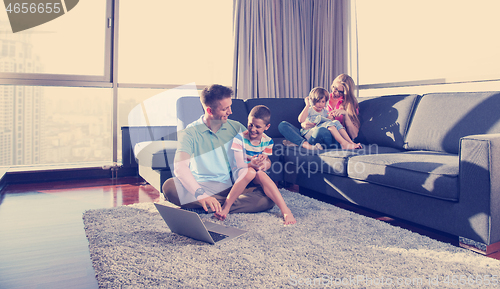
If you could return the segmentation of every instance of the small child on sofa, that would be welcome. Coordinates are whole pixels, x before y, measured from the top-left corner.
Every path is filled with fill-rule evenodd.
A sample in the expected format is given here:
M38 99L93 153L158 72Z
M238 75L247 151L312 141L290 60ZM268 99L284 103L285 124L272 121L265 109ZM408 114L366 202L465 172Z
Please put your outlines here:
M342 149L360 149L362 144L353 142L340 122L329 115L328 110L325 108L329 98L329 94L327 90L321 87L317 87L312 89L309 95L304 100L306 105L299 115L299 122L304 123L302 122L308 121L315 124L315 126L309 129L301 128L300 133L307 141L313 133L314 130L323 127L327 128L331 133L335 140L341 145Z
M273 140L263 132L269 128L271 114L270 109L263 105L258 105L251 110L248 117L248 129L235 137L231 148L233 148L237 166L236 174L237 178L226 199L221 212L215 213L215 217L223 221L227 216L231 207L234 202L250 182L261 185L265 194L279 207L283 216L285 225L295 224L296 221L291 211L287 206L279 190L274 182L266 172L272 164L267 155L272 155Z

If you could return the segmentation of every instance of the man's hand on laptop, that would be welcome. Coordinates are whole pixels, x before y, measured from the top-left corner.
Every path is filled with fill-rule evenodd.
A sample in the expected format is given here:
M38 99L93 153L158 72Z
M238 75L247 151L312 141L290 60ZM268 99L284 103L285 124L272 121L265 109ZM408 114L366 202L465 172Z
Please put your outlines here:
M197 199L200 203L202 206L204 210L208 212L208 208L210 207L210 208L213 212L217 213L221 211L221 206L219 202L214 197L210 196L208 196L205 192L204 194L198 197Z
M204 210L208 212L208 206L214 212L220 212L221 210L221 206L220 204L215 198L208 195L204 189L200 187L195 191L194 195L195 197L202 206Z

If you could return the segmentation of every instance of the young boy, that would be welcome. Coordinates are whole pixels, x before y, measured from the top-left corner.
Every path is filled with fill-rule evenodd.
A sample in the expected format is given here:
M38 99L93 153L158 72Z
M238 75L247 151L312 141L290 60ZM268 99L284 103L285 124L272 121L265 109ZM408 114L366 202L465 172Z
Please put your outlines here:
M253 107L248 118L248 129L242 133L237 135L233 141L232 148L234 151L237 167L236 173L237 179L229 193L220 213L215 213L215 217L223 221L227 216L231 206L251 181L262 186L264 192L280 209L283 216L285 225L295 224L296 220L282 197L280 192L276 185L265 171L272 165L267 155L272 155L273 140L264 133L270 126L270 120L271 114L268 107L261 105Z

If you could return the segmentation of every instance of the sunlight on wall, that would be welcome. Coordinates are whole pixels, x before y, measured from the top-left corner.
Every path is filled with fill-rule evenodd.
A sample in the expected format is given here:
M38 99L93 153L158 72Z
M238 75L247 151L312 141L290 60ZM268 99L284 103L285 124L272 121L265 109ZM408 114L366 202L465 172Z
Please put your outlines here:
M396 0L357 0L357 10L359 58L359 84L369 84L442 78L449 79L471 80L500 78L500 43L497 39L500 34L500 19L497 14L500 9L500 2L491 0L472 2L468 1L444 0L437 1L425 0L400 1Z
M421 94L440 92L464 92L487 91L500 91L500 81L493 81L489 82L458 83L454 84L438 85L409 86L386 88L374 89L366 89L358 91L358 97L366 97L387 95L406 94Z

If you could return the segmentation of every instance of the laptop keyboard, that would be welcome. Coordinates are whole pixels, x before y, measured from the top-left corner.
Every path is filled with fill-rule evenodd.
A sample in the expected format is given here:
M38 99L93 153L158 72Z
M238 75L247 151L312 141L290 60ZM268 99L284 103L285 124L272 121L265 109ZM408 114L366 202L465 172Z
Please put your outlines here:
M222 234L216 232L210 231L208 231L212 238L214 242L217 242L229 236Z

